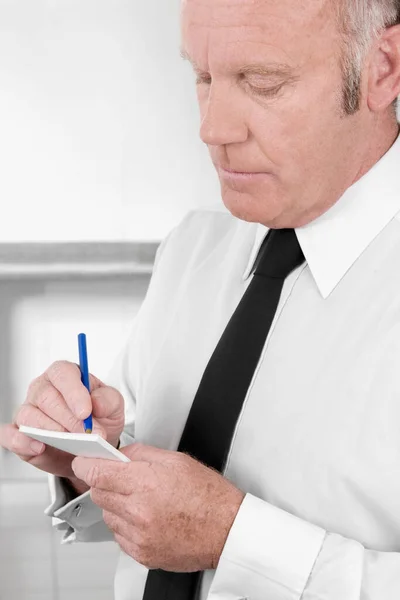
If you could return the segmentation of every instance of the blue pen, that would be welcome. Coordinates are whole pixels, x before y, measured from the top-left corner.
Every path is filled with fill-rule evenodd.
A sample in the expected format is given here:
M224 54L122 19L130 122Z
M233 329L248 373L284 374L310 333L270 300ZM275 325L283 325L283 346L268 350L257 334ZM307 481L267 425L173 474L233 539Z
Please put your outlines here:
M86 337L84 333L78 334L79 360L81 375L81 380L89 392L90 394L90 388L89 373L87 352ZM92 433L92 414L90 414L87 419L84 420L84 425L85 433Z

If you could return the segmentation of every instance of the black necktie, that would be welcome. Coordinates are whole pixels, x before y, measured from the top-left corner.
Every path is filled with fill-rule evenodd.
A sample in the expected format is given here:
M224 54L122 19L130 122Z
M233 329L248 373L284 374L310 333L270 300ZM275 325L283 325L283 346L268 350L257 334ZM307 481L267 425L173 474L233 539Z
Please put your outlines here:
M297 239L294 229L271 229L264 240L255 263L254 276L223 333L205 370L189 414L178 449L189 454L221 473L224 469L235 427L276 311L285 278L306 260ZM201 572L183 573L169 572L158 569L149 571L146 584L143 600L196 600L199 587Z

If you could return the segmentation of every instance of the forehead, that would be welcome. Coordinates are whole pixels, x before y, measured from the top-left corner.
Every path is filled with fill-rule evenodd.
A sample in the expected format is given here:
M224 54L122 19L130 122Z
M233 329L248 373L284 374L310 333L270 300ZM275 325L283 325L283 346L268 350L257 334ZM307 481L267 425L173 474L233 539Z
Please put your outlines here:
M243 59L250 60L256 57L271 58L295 64L307 59L310 53L321 52L322 47L331 45L337 38L337 29L331 0L183 0L181 17L182 31L182 47L202 69L208 67L214 60L233 63L237 60Z

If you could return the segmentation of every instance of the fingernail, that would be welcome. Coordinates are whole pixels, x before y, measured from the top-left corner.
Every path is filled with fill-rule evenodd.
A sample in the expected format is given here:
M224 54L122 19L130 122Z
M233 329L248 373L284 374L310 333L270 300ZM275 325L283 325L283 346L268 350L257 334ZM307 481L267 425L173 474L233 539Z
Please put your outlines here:
M41 453L44 447L44 444L38 441L33 441L31 442L30 443L30 447L33 452L37 454Z

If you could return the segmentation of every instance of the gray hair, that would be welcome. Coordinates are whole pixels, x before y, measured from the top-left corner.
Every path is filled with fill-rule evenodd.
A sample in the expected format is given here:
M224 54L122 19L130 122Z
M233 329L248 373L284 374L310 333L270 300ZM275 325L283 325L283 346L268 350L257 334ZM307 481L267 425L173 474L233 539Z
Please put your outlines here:
M361 98L361 83L364 61L373 42L377 39L384 29L400 23L400 0L333 0L338 13L340 31L343 39L343 48L341 63L344 78L343 97L343 110L346 115L353 115L359 110ZM397 106L397 99L392 103L395 111Z

